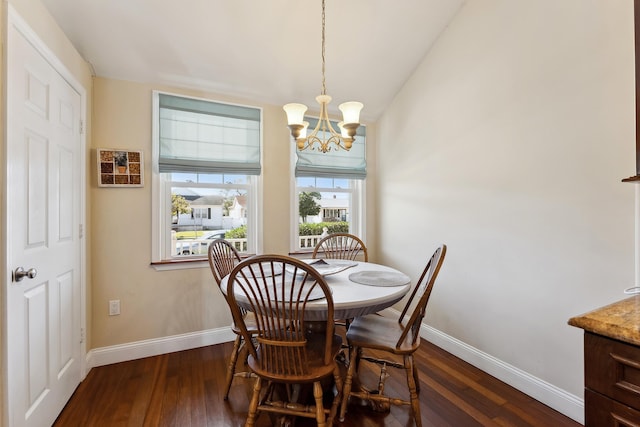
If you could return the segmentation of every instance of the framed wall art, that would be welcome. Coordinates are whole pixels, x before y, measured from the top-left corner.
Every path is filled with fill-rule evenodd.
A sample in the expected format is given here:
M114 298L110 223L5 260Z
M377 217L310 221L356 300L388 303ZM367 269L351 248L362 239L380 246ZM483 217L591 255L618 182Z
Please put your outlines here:
M143 159L143 155L142 151L118 149L109 149L99 148L97 152L98 187L144 187Z

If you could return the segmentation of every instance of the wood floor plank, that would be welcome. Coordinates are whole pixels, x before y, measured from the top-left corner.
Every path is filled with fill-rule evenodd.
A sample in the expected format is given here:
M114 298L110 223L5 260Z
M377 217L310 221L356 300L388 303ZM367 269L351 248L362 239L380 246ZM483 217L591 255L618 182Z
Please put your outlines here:
M231 342L94 368L80 385L56 421L54 427L110 427L114 426L143 427L169 426L174 427L235 427L244 425L254 379L236 378L231 389L228 402L223 400L227 363L232 350ZM577 427L579 424L424 340L415 355L415 362L420 372L420 404L424 426L443 427L477 427L481 426L522 427ZM406 427L414 425L408 406L394 407L386 413L373 412L371 408L351 401L344 422L334 424L343 427ZM395 393L404 398L408 397L403 372L389 368L390 375L385 386L386 392ZM372 385L377 383L377 373L370 364L362 363L361 368L362 379ZM264 413L258 419L256 427L272 426L272 419ZM316 421L309 419L298 419L295 427L314 426ZM247 369L240 358L238 369Z
M154 365L154 369L152 371L151 391L149 403L146 410L143 426L146 427L156 426L160 425L160 420L159 416L162 405L162 400L164 392L164 388L167 380L166 371L167 359L167 355L162 355L154 358L147 358L148 361Z
M440 370L445 374L452 378L455 378L462 382L467 386L475 390L497 405L502 405L507 402L504 397L503 397L486 387L475 378L468 377L462 372L444 361L443 361L433 357L427 359L427 363Z

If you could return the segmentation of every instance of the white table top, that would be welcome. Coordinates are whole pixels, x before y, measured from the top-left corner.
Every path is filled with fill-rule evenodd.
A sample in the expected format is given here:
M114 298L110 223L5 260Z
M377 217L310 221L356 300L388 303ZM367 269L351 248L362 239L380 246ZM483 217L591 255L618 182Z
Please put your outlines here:
M398 302L410 289L410 278L397 270L378 264L358 261L355 266L347 268L337 273L324 275L324 278L331 289L334 303L334 319L340 319L352 318L377 312ZM307 320L326 320L326 299L308 302L306 306L307 314ZM358 280L374 283L379 276L377 285L367 285L355 282L349 279L350 274L358 273L364 277ZM330 266L345 262L342 260L324 259ZM228 276L222 279L221 288L226 293ZM400 283L389 287L389 281Z

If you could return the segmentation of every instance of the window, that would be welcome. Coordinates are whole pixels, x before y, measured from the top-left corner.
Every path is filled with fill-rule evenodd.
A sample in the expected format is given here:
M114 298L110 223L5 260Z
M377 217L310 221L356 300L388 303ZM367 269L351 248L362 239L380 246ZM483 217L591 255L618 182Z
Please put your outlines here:
M257 220L258 212L257 191L261 169L261 109L153 92L154 127L153 132L154 163L153 174L154 195L153 242L153 261L206 257L208 245L213 239L222 237L233 243L241 253L256 253L258 245Z
M324 231L328 233L342 231L349 232L364 239L364 217L363 213L366 171L365 144L365 126L359 126L351 151L333 149L326 154L313 150L298 151L292 143L295 154L295 184L294 199L292 203L293 217L299 220L293 225L292 235L294 240L292 244L293 251L302 251L312 249ZM315 127L316 119L308 118L304 119L310 122L309 128ZM337 128L336 124L332 122L333 127Z
M322 208L322 221L347 221L347 214L349 210L348 208L340 209L330 209Z

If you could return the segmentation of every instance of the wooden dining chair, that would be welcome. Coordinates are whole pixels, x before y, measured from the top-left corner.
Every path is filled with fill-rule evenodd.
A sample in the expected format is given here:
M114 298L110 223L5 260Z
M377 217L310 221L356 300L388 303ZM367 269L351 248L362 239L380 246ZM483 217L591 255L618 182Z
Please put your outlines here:
M368 260L368 255L366 246L360 238L350 233L332 233L319 240L315 247L311 258L327 258L338 259L357 260L360 255L366 263Z
M446 254L446 245L441 245L432 255L404 307L398 319L374 315L359 316L353 320L347 332L347 340L352 349L350 357L350 361L344 386L344 395L340 412L340 421L344 420L349 398L354 397L388 405L410 405L416 425L422 427L418 395L420 391L418 373L413 360L413 353L418 349L420 342L420 328L434 284ZM358 391L352 390L354 376L361 360L381 365L381 370L377 390L370 391L363 388ZM409 401L384 394L384 381L387 377L386 368L391 367L405 370L410 399ZM367 350L381 351L391 355L402 356L402 363L392 360L382 359L366 354ZM415 299L418 299L408 320L404 321Z
M350 233L332 233L319 240L314 249L312 256L313 259L318 258L343 259L350 260L357 260L361 254L363 262L368 262L368 255L366 246L360 238ZM339 320L337 324L348 328L352 319Z
M220 288L222 278L230 273L236 265L241 262L241 258L234 246L224 239L216 239L209 244L208 251L208 259L211 270L217 284ZM236 372L236 366L238 357L246 343L243 339L241 332L234 321L230 328L236 335L227 370L224 400L227 400L234 377L247 377L251 376L251 372ZM242 315L252 336L255 332L255 319L253 314L241 309ZM228 299L225 294L225 301L230 304Z
M239 305L248 308L255 313L257 326L256 347L249 346L248 365L258 377L255 383L245 426L254 426L258 415L262 412L282 414L286 416L299 416L316 419L318 427L331 425L339 407L342 394L342 379L335 359L341 347L341 338L334 333L333 315L334 311L331 290L321 275L309 265L291 257L279 255L262 255L247 259L233 269L227 283L227 293L235 319L246 341L251 337ZM330 408L324 408L322 380L333 375L336 391ZM309 321L308 305L311 301L324 299L325 320ZM296 399L301 385L313 385L313 403Z

